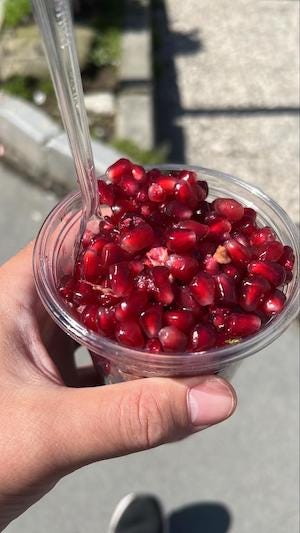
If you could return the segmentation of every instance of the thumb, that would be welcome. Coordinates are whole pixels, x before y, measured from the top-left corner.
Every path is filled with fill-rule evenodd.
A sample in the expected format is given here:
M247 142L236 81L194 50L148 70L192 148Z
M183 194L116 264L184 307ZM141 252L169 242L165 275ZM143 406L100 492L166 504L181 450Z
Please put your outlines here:
M236 405L236 396L232 387L224 380L215 376L208 376L183 379L155 378L142 379L96 388L74 389L60 389L61 397L57 403L55 435L58 440L58 449L62 450L61 467L68 471L88 463L151 448L167 442L175 441L206 427L225 420L233 413Z

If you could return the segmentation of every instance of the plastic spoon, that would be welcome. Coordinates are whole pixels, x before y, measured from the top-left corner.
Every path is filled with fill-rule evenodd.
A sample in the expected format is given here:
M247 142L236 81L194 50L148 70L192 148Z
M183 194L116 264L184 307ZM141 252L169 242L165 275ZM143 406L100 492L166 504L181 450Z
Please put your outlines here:
M84 102L82 84L75 42L71 11L69 0L32 0L35 18L41 32L52 79L62 119L69 141L74 161L76 173L82 195L82 218L79 239L85 229L89 219L96 214L98 202L96 177L88 124Z

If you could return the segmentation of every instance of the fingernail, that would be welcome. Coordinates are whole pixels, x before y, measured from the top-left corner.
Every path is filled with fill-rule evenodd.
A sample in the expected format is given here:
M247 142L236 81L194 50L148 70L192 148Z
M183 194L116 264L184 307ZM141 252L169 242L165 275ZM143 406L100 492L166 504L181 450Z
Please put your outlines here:
M190 389L187 396L188 400L188 407L191 423L195 426L209 426L222 421L229 417L235 409L236 400L233 391L227 383L218 378L209 378L200 384Z

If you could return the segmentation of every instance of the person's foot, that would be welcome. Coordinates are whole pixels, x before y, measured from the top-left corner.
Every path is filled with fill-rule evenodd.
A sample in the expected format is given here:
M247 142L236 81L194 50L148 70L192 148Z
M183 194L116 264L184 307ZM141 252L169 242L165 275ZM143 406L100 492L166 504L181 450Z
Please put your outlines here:
M108 533L167 533L165 520L161 504L154 496L130 494L124 497L119 503L116 508L111 519Z

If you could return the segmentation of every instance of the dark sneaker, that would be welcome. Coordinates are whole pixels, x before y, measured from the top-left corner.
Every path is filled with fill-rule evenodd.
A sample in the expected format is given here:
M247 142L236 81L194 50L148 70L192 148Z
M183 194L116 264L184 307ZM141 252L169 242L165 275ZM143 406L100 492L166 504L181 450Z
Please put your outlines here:
M154 496L144 495L129 494L120 501L115 510L111 520L108 533L167 533L165 520L162 508L160 503Z

